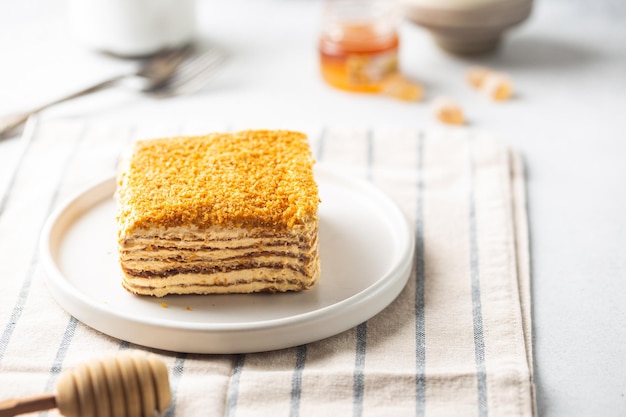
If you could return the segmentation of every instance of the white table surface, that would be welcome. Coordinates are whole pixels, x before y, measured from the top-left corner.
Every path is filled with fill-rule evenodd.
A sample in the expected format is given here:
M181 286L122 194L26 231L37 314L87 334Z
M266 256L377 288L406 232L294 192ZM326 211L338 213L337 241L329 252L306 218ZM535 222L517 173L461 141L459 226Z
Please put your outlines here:
M156 102L120 88L59 106L43 114L41 118L88 117L113 120L212 119L219 125L272 128L347 124L374 127L398 124L424 127L439 126L431 114L430 102L438 95L452 96L464 106L471 128L495 132L523 154L527 164L531 240L535 368L539 416L626 416L626 162L626 2L619 0L539 0L530 20L511 32L495 55L461 59L439 51L424 31L408 24L402 27L401 65L404 72L422 82L428 94L423 103L406 103L381 97L350 94L334 90L322 83L317 68L316 41L321 3L313 0L199 0L199 40L206 45L217 45L230 56L215 79L200 94ZM129 65L84 49L68 32L62 0L0 1L0 114L26 108L120 71ZM464 72L471 64L483 64L511 73L518 93L513 101L497 104L479 97L464 82Z

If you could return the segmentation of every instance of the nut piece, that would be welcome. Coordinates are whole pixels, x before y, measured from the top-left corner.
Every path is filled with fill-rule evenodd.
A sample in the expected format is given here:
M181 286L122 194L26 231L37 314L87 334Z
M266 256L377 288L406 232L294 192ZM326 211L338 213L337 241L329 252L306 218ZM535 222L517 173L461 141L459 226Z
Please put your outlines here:
M466 78L469 84L480 91L488 97L494 100L499 101L507 100L513 96L513 90L512 81L508 75L504 73L494 71L488 68L482 67L472 67L467 71Z
M481 88L488 74L492 72L490 69L483 67L472 67L467 71L466 78L468 83L477 89Z
M465 124L465 119L463 111L459 105L450 99L441 97L436 99L433 103L433 110L436 118L442 122L446 124L461 125Z
M385 78L383 82L382 92L387 95L404 101L420 101L423 97L423 90L422 86L406 78L398 73L396 73Z
M481 87L481 91L493 100L502 101L510 99L513 94L513 89L511 80L506 74L498 73L489 73L485 79Z

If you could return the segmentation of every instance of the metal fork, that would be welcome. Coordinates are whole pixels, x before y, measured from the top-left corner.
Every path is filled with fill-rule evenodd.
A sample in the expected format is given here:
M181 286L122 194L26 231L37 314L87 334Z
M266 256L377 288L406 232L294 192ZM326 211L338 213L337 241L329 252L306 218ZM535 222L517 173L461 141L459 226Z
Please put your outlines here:
M202 87L213 73L215 68L223 58L220 52L214 49L195 55L191 46L186 46L181 48L165 50L152 57L145 60L136 70L115 76L73 93L36 107L29 110L0 117L0 139L16 132L27 120L31 116L57 104L117 85L126 80L134 78L138 83L133 87L140 91L156 97L167 97L176 95L192 93Z

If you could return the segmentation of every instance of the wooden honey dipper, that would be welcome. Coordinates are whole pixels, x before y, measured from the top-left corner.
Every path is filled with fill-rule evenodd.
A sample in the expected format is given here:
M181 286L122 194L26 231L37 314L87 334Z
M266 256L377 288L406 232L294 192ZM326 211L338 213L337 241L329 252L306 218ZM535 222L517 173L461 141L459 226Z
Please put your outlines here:
M21 414L58 408L60 414L67 417L154 417L156 412L163 413L172 401L166 365L154 355L146 355L139 352L124 352L116 356L107 357L103 359L94 359L62 374L57 381L55 388L56 393L20 399L14 399L0 402L0 417L7 417Z

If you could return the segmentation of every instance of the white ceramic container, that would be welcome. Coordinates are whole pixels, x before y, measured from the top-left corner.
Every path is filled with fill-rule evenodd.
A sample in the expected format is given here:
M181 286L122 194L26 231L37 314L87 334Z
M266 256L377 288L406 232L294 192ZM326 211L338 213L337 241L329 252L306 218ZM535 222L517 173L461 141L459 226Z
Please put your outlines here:
M119 56L129 57L146 56L165 48L179 46L192 40L195 30L195 0L67 0L68 22L73 33L80 42L91 48Z

